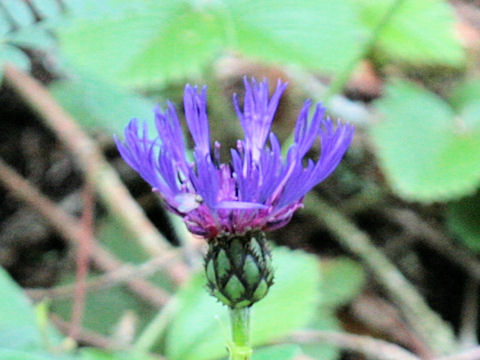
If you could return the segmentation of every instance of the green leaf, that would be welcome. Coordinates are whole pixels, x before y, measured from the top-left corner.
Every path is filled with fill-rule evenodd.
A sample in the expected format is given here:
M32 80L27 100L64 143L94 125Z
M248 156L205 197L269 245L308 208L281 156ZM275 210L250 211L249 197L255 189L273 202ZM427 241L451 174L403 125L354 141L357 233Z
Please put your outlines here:
M155 310L124 287L120 286L115 287L93 292L89 292L87 296L83 322L84 326L88 328L107 335L110 334L125 313L129 311L133 313L136 317L138 328L145 326L155 314ZM145 252L125 229L123 225L111 217L107 217L100 226L97 237L100 243L119 259L124 262L131 264L138 264L148 260L148 256ZM69 319L71 314L72 306L71 298L52 301L52 311L58 313L62 318ZM168 278L159 271L149 279L153 283L170 290L172 289L172 285ZM61 282L68 283L73 282L74 278L73 274L67 274ZM92 274L91 279L95 278Z
M441 64L455 66L462 65L465 59L465 55L454 29L455 21L453 10L446 0L404 0L396 9L390 20L384 27L379 35L376 45L383 54L391 60L397 60L419 64ZM363 22L373 31L389 9L396 0L354 0L360 7L360 11Z
M21 28L16 31L5 34L3 42L4 41L8 43L19 47L30 48L41 48L45 49L54 47L56 42L47 29L39 24L26 26Z
M362 266L357 262L348 258L338 258L321 262L322 273L321 296L321 305L327 307L336 307L348 304L355 296L359 294L365 283L365 273Z
M122 285L93 292L88 292L83 320L83 326L106 335L110 335L124 314L131 311L135 316L137 321L136 325L140 330L155 316L155 310ZM98 241L121 261L130 264L139 264L148 260L148 256L122 224L111 217L106 217L100 227L97 236ZM53 300L51 309L65 319L70 319L72 308L71 299ZM160 271L147 279L167 291L173 291L174 285L169 277ZM62 282L66 284L74 281L74 274L66 274ZM95 278L95 274L90 276L91 280Z
M447 219L447 224L451 231L458 236L459 239L468 247L474 251L480 252L480 193L477 193L475 196L464 198L458 201L450 203L448 206Z
M60 4L57 0L30 0L30 1L32 5L42 18L47 18L54 17L58 16L61 12L62 8Z
M255 346L264 344L287 334L291 331L304 325L310 318L318 301L319 275L320 271L317 259L313 256L297 251L290 251L281 247L273 252L273 260L276 273L275 283L266 297L252 307L252 341ZM178 295L180 303L178 313L174 318L168 331L165 344L167 357L172 360L193 360L214 359L226 355L225 345L229 338L229 323L227 309L206 293L206 283L203 273L194 277L191 281Z
M138 299L128 291L121 287L117 286L115 287L87 293L87 295L82 322L85 327L105 335L110 335L123 316L127 312L132 312L136 317L139 327L144 326L148 321L155 314L154 310ZM71 299L61 299L57 300L53 300L51 304L51 311L57 314L64 319L69 320L72 312L72 303ZM62 281L63 284L71 283L74 279L72 275L67 275Z
M312 330L333 331L340 331L341 328L336 318L333 310L324 307L320 307L314 316L314 319L308 324L307 328ZM302 344L301 348L304 353L312 358L326 360L335 360L340 358L340 349L336 346L323 343L312 343L310 344Z
M230 0L225 2L229 13L229 27L228 31L230 46L258 59L271 61L277 63L287 63L303 65L315 69L337 72L347 66L353 57L357 56L366 38L364 28L360 23L355 11L348 1L342 0L331 1L327 0Z
M129 7L129 11L120 12L114 9L113 14L91 19L79 18L59 33L63 51L72 62L108 79L120 83L139 86L157 85L161 82L199 74L204 66L210 62L223 44L223 32L217 17L210 13L196 8L184 1L139 1ZM122 5L131 1L118 1L114 4Z
M103 222L101 226L97 237L101 243L105 246L117 257L124 262L129 263L140 264L149 260L149 256L125 227L115 219L112 217L107 217ZM176 287L171 278L160 271L159 271L147 279L165 290L173 292Z
M91 128L95 129L102 128L106 129L119 135L123 134L123 130L130 119L136 117L142 120L148 120L147 122L152 123L154 104L145 98L127 91L91 76L80 76L73 80L63 80L55 82L50 86L50 90L54 96L67 111L75 117L80 124L87 128Z
M452 93L449 100L452 105L455 109L459 111L463 108L470 105L470 104L480 102L480 79L470 79L460 84Z
M20 27L25 26L31 24L35 20L34 16L32 12L29 8L26 2L22 1L12 0L2 0L2 4L5 10L9 15L15 23L15 25Z
M5 270L0 267L0 347L11 348L33 348L41 345L41 339L36 324L36 319L34 311L31 305L20 287L13 281Z
M78 360L153 360L158 358L149 356L145 354L140 354L124 352L111 352L104 350L93 348L83 348L80 352Z
M397 81L388 85L385 97L376 102L376 108L383 116L383 121L372 128L371 134L378 151L380 163L394 190L405 199L426 202L451 200L474 192L480 181L480 126L467 126L460 117L456 116L449 104L434 94L408 82Z
M3 360L72 360L73 358L69 356L59 355L55 355L44 352L40 352L24 351L8 349L0 349L0 359Z
M1 81L4 64L10 63L26 71L30 71L30 58L21 50L25 48L40 49L52 48L55 42L51 34L47 31L45 25L47 21L36 21L34 11L41 15L53 14L50 2L55 0L32 0L28 2L32 7L31 9L25 1L9 0L3 0L0 15L0 79ZM60 12L56 10L55 15L60 16Z
M273 346L257 349L253 353L252 360L273 360L271 359L280 360L292 360L301 354L301 349L298 345L288 344Z
M30 69L30 61L27 55L21 50L16 47L11 46L6 44L0 44L0 80L2 79L3 71L3 64L10 63L24 70L29 71Z
M472 79L460 84L452 93L449 100L453 107L455 109L463 123L467 127L476 127L480 126L480 79Z
M148 255L143 248L140 247L138 243L129 233L123 224L112 216L108 216L101 224L98 236L99 242L106 247L117 257L124 262L131 263L140 263L148 260Z

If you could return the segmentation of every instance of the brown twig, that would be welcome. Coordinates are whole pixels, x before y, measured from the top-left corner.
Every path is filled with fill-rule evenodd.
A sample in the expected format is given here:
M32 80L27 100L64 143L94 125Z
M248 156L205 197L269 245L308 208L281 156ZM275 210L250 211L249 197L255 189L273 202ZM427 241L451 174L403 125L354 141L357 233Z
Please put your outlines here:
M456 348L456 340L452 328L437 314L431 309L415 288L383 253L375 247L367 234L359 229L352 221L313 193L306 197L307 209L321 215L318 219L332 232L341 245L360 258L370 270L377 280L399 307L411 326L419 336L436 354L451 354Z
M169 255L155 258L137 266L133 266L129 264L122 265L121 267L113 271L86 282L85 287L86 291L89 292L102 290L137 279L148 277L153 274L169 265L176 257L172 254ZM29 297L35 301L39 301L43 299L63 299L73 297L74 291L74 285L65 285L46 289L27 289L26 292Z
M462 349L467 349L478 345L478 336L477 332L478 316L479 285L477 280L470 278L466 280L465 293L463 301L460 321L459 334L459 342Z
M350 306L350 310L354 317L366 325L371 330L385 335L394 342L404 346L416 354L423 359L433 359L434 355L430 349L423 344L408 326L402 318L399 310L386 300L372 294L363 294L355 299Z
M391 219L402 226L411 236L418 238L424 243L463 269L474 279L480 281L480 261L471 253L466 250L455 245L451 239L428 223L413 211L408 209L391 208L387 210Z
M75 338L81 325L82 314L85 306L86 292L85 286L89 267L89 260L92 244L91 239L93 238L94 200L94 195L89 183L86 183L83 192L83 206L82 215L80 221L80 225L83 231L83 236L79 238L80 242L78 246L76 257L77 264L73 306L72 305L71 326L69 334L70 338Z
M0 159L0 181L15 197L29 205L41 215L67 240L74 246L79 246L84 235L82 227L75 218L66 213L49 200L27 181L20 176L9 166L4 161ZM168 301L169 295L163 290L153 286L145 280L130 280L126 283L130 289L155 306L160 307ZM104 271L111 272L121 267L122 263L94 240L93 236L90 240L92 244L91 258L96 265Z
M81 327L80 326L73 336L70 336L70 330L73 325L69 322L62 319L57 315L51 314L50 319L55 326L63 333L69 336L74 340L78 342L84 343L92 346L104 349L115 350L123 350L126 348L110 338L91 330L88 330Z
M321 342L335 345L343 349L357 352L371 358L382 360L420 360L419 357L397 345L381 340L366 336L357 335L339 332L329 331L307 330L298 331L288 337L288 340L300 343L304 343Z
M112 338L91 330L80 328L76 336L73 340L77 342L89 345L94 347L99 348L110 350L115 350L128 351L132 348ZM70 323L62 319L58 315L51 314L50 317L51 322L64 334L68 334L69 329L72 325ZM149 354L148 358L160 360L167 360L163 356L156 354Z
M27 104L39 114L46 126L50 128L73 154L81 167L84 171L87 181L91 182L96 189L99 195L109 210L135 237L146 251L153 256L159 256L173 250L170 245L145 215L138 203L133 199L113 168L108 163L94 141L78 126L76 121L62 108L43 85L26 73L10 65L6 65L4 69L4 77L7 83L25 100ZM178 283L182 282L189 273L184 263L178 262L172 269L172 279Z

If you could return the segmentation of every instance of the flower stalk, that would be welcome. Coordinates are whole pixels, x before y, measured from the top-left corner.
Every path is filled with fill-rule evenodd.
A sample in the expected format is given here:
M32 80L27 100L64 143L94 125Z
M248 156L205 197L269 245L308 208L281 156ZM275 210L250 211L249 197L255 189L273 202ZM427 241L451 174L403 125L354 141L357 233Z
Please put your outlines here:
M236 309L230 308L231 330L232 328L232 342L229 344L230 360L251 360L252 349L250 343L250 307L243 307L245 308Z

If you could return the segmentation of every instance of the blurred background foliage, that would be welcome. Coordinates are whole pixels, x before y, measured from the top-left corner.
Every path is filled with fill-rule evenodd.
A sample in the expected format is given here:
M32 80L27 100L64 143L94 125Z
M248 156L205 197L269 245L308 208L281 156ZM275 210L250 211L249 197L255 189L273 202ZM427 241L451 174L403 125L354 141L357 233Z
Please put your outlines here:
M232 92L241 92L240 79L244 75L288 80L291 85L273 126L286 142L303 98L308 97L325 102L332 114L357 125L357 139L334 178L321 186L320 193L347 214L359 213L357 220L373 238L381 232L387 221L371 219L376 213L361 214L373 203L404 204L447 227L440 229L476 255L480 249L480 81L479 74L480 15L474 21L464 14L469 2L437 0L214 0L166 1L138 0L0 0L0 72L6 63L32 73L46 85L60 104L87 130L96 136L142 206L156 209L148 215L172 243L186 245L180 223L163 213L157 201L145 196L146 186L118 161L111 142L111 133L121 134L128 120L134 116L151 122L153 105L169 99L180 105L184 83L209 85L209 113L214 137L230 144L240 134L229 101ZM309 216L322 217L312 211L296 217L282 235L272 235L279 243L321 254L320 259L306 252L279 247L275 249L277 279L271 294L255 308L253 338L259 349L253 359L296 359L301 353L315 359L339 359L341 349L332 345L272 345L296 329L341 330L343 309L365 290L367 276L360 263L340 255L325 230L309 229ZM83 320L85 329L114 338L117 343L132 343L137 352L129 353L83 348L75 352L62 352L62 337L45 319L49 311L67 321L72 311L72 296L52 299L48 306L38 305L36 314L23 292L5 272L0 272L0 359L21 359L148 359L144 352L145 337L137 338L157 312L119 285L88 293ZM226 356L225 346L227 322L225 310L205 293L203 275L196 274L178 290L160 271L147 280L174 294L176 305L157 334L154 350L172 360L220 359ZM140 265L150 258L118 220L101 209L96 231L97 239L124 262ZM66 265L55 277L57 285L74 283L75 271ZM199 269L199 254L188 259L193 269ZM42 287L45 283L23 281L22 285ZM382 236L395 238L397 231L390 229ZM1 127L6 127L16 119L6 118ZM101 273L95 269L89 276L96 279ZM416 266L414 255L405 261ZM21 284L22 276L9 269Z

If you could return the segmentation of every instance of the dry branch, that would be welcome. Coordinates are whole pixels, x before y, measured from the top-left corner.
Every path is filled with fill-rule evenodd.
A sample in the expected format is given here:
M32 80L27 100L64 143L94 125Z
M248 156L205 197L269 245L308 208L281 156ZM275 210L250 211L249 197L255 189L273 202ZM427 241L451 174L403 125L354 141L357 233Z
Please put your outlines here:
M80 128L75 119L64 110L41 83L26 73L10 65L6 65L4 69L4 76L7 84L15 90L33 110L37 112L47 127L51 129L74 155L75 159L84 172L87 181L91 182L108 209L134 236L145 250L153 256L160 256L173 250L168 242L148 219L139 205L130 195L128 190L121 181L116 172L106 160L94 141ZM173 279L178 283L184 281L188 273L184 263L178 261L171 273Z
M67 240L75 247L79 246L85 233L81 225L76 219L62 210L42 194L32 185L20 176L9 166L4 161L0 159L0 181L10 192L14 196L27 204L37 211L47 221ZM164 290L153 286L149 283L143 280L130 280L126 283L130 289L155 306L162 306L168 300L169 296ZM122 263L100 245L92 237L89 242L92 244L90 257L97 266L104 271L111 272L121 268Z

